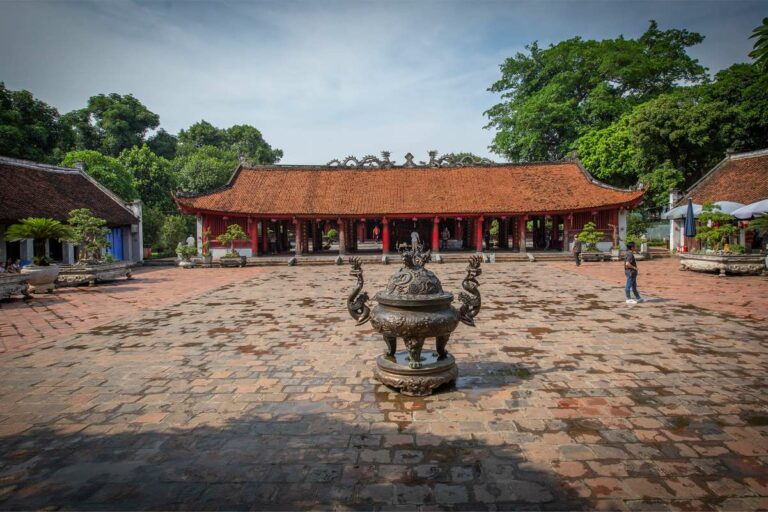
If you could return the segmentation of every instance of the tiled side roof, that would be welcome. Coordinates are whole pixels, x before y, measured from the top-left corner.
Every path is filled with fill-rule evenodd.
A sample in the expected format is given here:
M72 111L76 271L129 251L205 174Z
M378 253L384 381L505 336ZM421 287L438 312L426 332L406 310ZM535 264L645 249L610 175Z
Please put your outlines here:
M201 210L244 214L305 215L360 215L509 213L556 212L602 208L639 202L645 192L621 190L592 182L578 164L572 162L449 168L401 168L378 169L272 166L238 169L229 185L212 193L195 197L176 197L179 208L189 212Z
M25 161L0 157L0 222L6 224L11 223L26 217L46 217L64 221L68 218L68 212L77 208L88 208L97 216L105 219L112 226L128 225L139 222L129 209L120 203L117 198L104 190L81 171L33 163Z
M690 197L697 204L702 204L706 202L727 201L748 204L768 198L768 149L748 153L732 155L721 162L688 190L678 204L685 204Z

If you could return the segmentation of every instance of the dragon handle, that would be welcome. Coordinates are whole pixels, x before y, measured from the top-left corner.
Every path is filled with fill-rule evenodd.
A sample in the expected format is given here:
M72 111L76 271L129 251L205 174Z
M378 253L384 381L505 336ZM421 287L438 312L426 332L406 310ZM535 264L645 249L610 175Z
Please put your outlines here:
M474 318L479 312L481 308L481 296L478 288L479 284L477 278L482 272L481 268L482 258L481 254L470 257L468 266L466 268L467 274L462 283L462 287L465 291L459 293L459 299L462 304L459 310L459 318L462 323L471 326L475 326Z
M359 258L349 258L349 262L351 267L350 274L357 278L356 286L348 296L347 301L347 308L352 318L356 320L358 326L367 322L370 318L370 308L367 303L369 299L368 294L362 291L364 284L363 272Z

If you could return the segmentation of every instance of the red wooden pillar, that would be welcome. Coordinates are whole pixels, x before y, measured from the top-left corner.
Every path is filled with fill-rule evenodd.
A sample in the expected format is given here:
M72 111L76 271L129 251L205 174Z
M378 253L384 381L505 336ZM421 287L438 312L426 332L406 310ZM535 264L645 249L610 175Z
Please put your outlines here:
M476 248L477 252L483 252L483 231L484 217L480 216L482 217L477 218L475 222L476 222L475 238Z
M390 254L390 240L389 221L385 216L382 220L383 229L382 227L382 246L383 254Z
M461 218L457 218L456 221L456 233L454 234L455 238L456 239L461 242L462 242L461 248L463 249L464 232L463 225L463 219Z
M269 254L269 248L268 221L263 218L261 222L262 236L262 254Z
M519 252L523 253L527 252L526 241L526 227L528 218L529 217L525 216L520 217L519 234Z
M252 218L248 218L249 226L249 233L251 245L251 252L252 256L258 256L258 225L256 220Z
M431 248L432 252L439 253L439 224L440 220L437 216L433 220Z

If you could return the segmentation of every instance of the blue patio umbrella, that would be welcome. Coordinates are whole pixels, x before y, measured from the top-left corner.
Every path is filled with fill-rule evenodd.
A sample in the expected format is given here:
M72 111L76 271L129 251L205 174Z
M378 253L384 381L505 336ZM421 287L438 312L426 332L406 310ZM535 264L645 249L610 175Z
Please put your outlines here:
M689 198L685 220L684 233L686 237L694 237L696 234L696 227L694 215L694 210L693 206L692 199Z

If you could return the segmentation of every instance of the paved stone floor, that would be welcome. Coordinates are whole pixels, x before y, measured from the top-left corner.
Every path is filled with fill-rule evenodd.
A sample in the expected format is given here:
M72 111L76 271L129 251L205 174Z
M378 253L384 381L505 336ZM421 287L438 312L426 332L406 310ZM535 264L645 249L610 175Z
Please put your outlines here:
M461 367L457 386L424 399L403 397L371 380L371 366L385 345L368 325L356 328L344 309L344 296L354 282L343 267L277 267L226 274L230 270L156 270L110 288L135 287L136 302L126 301L121 315L101 317L106 323L51 335L48 341L0 353L0 508L127 509L505 509L752 510L768 508L768 401L766 386L768 342L764 324L648 293L650 302L627 306L616 284L553 264L486 265L481 279L484 304L475 328L459 326L449 347ZM463 274L462 264L432 265L448 290L457 291ZM195 273L206 283L193 292L160 299L178 286L168 272L186 281ZM366 267L369 293L381 288L394 267ZM4 303L3 316L14 309Z

